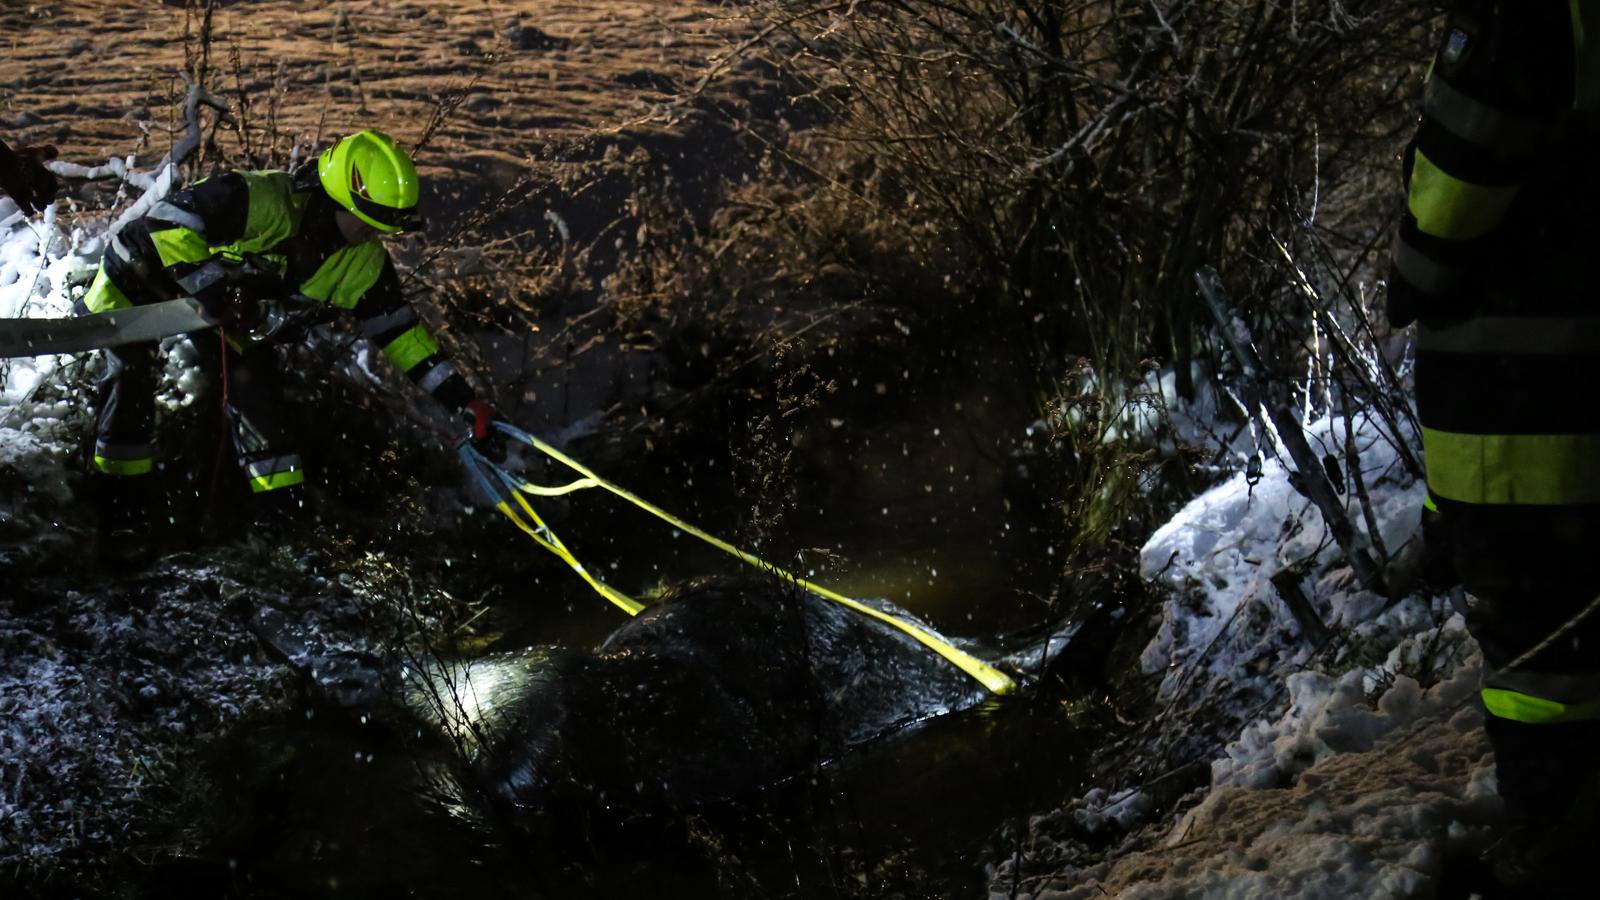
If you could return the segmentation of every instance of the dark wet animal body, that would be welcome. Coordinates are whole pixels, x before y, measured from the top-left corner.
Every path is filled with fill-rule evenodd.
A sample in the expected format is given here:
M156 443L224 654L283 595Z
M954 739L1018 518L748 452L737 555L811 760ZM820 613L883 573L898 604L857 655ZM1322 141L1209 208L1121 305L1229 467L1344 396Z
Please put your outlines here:
M646 810L679 807L718 800L793 777L854 747L913 723L978 704L990 696L982 685L905 634L837 604L780 582L724 579L696 581L677 589L616 631L593 653L540 651L497 662L517 668L514 676L474 677L501 685L480 718L473 779L500 810L533 817L573 802ZM1058 632L1046 642L996 664L1033 666L1063 649L1071 632Z

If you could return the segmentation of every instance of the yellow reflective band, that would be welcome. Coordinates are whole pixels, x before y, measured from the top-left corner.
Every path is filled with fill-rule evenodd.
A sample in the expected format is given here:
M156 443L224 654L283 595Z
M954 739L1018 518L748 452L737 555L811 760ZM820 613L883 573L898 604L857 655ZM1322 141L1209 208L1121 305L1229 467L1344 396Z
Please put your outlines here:
M1454 433L1422 428L1429 491L1437 497L1451 501L1476 504L1511 504L1544 506L1600 503L1600 435L1483 435Z
M297 229L309 195L296 195L292 190L292 178L287 172L274 170L256 172L237 172L247 186L247 219L242 238L225 248L234 254L259 253L273 247L292 236Z
M376 238L359 244L342 247L326 259L315 273L300 286L300 293L342 309L352 309L381 276L388 256L381 244Z
M407 372L425 359L439 351L439 346L429 334L425 326L420 324L413 327L383 347L383 351L402 372Z
M132 302L112 281L102 266L98 271L84 298L85 305L91 313L99 313L133 306Z
M1498 718L1530 724L1549 724L1580 721L1590 721L1600 719L1600 698L1578 703L1562 703L1502 688L1482 688L1481 695L1488 712Z
M95 468L104 474L123 476L145 475L153 469L153 459L149 458L133 459L113 459L96 454L94 461Z
M619 497L661 520L756 568L784 579L803 589L879 621L904 633L981 683L993 693L1003 695L1015 690L1016 683L1002 671L953 645L918 625L866 605L830 589L803 579L725 541L656 506L600 476L576 460L536 437L527 435L528 442L543 453L582 475L586 481ZM534 512L519 492L516 498L529 513ZM585 577L590 578L573 560L571 564ZM583 482L574 482L570 487L575 487Z
M530 525L522 519L507 501L500 501L496 508L521 530L530 536L537 543L563 560L599 594L631 616L636 615L644 609L644 605L599 580L589 573L545 525L525 499L517 495L518 502L534 525Z
M252 491L258 493L299 485L304 482L304 473L298 469L262 476L252 477L250 480Z
M1419 149L1415 153L1407 205L1423 233L1450 240L1467 240L1485 235L1500 223L1515 197L1517 186L1494 187L1479 185L1464 181L1446 173L1429 160Z
M1424 496L1424 509L1433 512L1438 512L1439 510L1437 505L1431 493Z
M179 227L156 231L151 231L150 237L159 255L163 268L178 264L201 262L211 259L215 254L202 235L188 228Z

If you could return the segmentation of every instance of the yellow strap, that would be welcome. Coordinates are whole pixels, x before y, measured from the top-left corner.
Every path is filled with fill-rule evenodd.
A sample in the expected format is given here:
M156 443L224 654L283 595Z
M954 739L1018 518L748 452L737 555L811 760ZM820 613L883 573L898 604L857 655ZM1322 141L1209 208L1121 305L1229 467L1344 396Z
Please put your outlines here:
M584 478L559 487L548 487L525 482L519 486L519 490L536 496L551 497L561 496L581 490L600 486L594 479Z
M580 463L532 435L528 435L529 442L542 452L573 469L598 486L626 500L658 518L755 567L779 576L813 593L885 623L907 634L979 681L995 694L1006 694L1015 689L1015 682L1003 672L950 644L920 627L794 575L730 544L653 505L620 487L607 481ZM587 574L574 561L573 565L587 578Z
M538 544L563 560L599 594L631 616L636 615L644 609L644 605L630 598L596 578L564 547L538 516L524 498L517 494L518 502L536 525L531 525L524 521L506 500L497 504L497 509Z

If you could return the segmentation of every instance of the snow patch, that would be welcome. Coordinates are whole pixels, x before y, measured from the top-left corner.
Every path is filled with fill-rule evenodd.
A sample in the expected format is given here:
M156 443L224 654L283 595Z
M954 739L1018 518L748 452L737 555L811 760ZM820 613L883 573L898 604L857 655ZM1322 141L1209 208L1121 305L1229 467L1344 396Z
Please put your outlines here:
M99 242L81 230L63 231L57 219L54 204L35 220L10 216L0 228L0 318L68 317L98 265ZM76 441L76 426L82 422L75 405L47 395L41 388L72 358L68 356L40 356L0 360L0 464L27 470L34 476L46 474L42 460L62 458ZM59 475L46 481L59 482Z
M1195 737L1207 731L1237 735L1210 764L1210 783L1199 802L1169 825L1156 824L1116 845L1119 834L1143 824L1156 807L1141 788L1095 788L1057 810L1031 819L1023 853L993 869L991 890L1010 897L1012 884L1033 885L1030 900L1082 898L1276 898L1411 897L1431 894L1450 854L1483 849L1499 810L1492 763L1475 701L1482 658L1447 600L1423 595L1391 599L1358 586L1316 509L1295 490L1283 464L1269 458L1256 483L1237 473L1196 498L1150 537L1140 554L1143 577L1170 590L1158 631L1140 656L1145 672L1161 675L1159 694L1168 712L1167 731ZM1406 477L1393 448L1364 422L1353 428L1362 482L1370 496L1376 538L1392 555L1414 540L1425 486ZM1270 579L1289 566L1315 613L1341 639L1316 654ZM1345 464L1345 422L1327 417L1306 428L1313 449ZM1368 528L1352 489L1347 512L1358 529Z
M1211 762L1213 787L1232 785L1248 788L1274 787L1290 783L1310 767L1341 753L1368 752L1383 738L1421 718L1468 710L1469 716L1458 724L1470 726L1481 725L1481 718L1470 718L1477 711L1467 704L1477 689L1480 665L1476 658L1455 668L1450 678L1424 690L1416 679L1407 674L1394 674L1390 686L1378 697L1375 707L1368 699L1368 684L1377 674L1390 672L1386 665L1374 671L1355 669L1337 677L1313 671L1296 672L1286 679L1291 700L1287 711L1275 721L1259 721L1245 728L1237 740L1228 744L1222 757Z
M1357 587L1347 569L1336 564L1341 555L1315 507L1292 487L1289 471L1274 458L1264 464L1260 480L1252 485L1244 473L1235 474L1193 500L1149 538L1141 552L1141 576L1172 591L1175 600L1165 605L1161 626L1140 657L1146 673L1164 672L1160 696L1170 700L1205 675L1241 680L1252 662L1272 667L1303 662L1308 648L1295 621L1269 580L1276 572L1291 565L1318 578L1306 588L1325 623L1334 628L1349 628L1380 610L1387 600ZM1394 449L1363 421L1355 430L1362 479L1370 494L1380 542L1392 552L1413 539L1426 486L1403 477ZM1344 421L1326 417L1307 428L1313 448L1343 461ZM1346 508L1357 528L1365 532L1365 521L1352 490Z

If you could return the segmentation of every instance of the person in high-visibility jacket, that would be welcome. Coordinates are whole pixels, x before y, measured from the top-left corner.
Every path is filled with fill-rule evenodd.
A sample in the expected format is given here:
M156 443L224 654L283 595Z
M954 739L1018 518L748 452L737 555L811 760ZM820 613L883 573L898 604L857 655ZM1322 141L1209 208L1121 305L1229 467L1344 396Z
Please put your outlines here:
M274 350L259 326L274 303L293 296L302 307L319 305L353 314L363 334L406 376L440 403L469 417L474 439L486 440L493 407L478 396L403 298L399 278L380 237L406 230L417 221L418 177L409 155L384 133L367 130L344 138L299 171L233 171L207 178L166 198L114 236L78 312L97 313L190 295L233 326L223 328L227 343L212 338L196 339L196 345L225 376L227 406L238 462L254 493L271 496L278 507L304 482L304 468L279 411ZM154 465L155 343L110 348L100 391L99 421L93 458L102 503L101 530L112 541L138 541L149 498L146 485Z
M1585 612L1600 592L1600 257L1600 0L1465 1L1456 3L1426 83L1421 125L1404 159L1408 203L1394 247L1388 298L1392 325L1417 321L1415 389L1426 462L1430 518L1435 515L1463 584L1475 599L1467 618L1487 660L1482 695L1513 845L1536 856L1576 835L1594 836L1596 783L1600 775L1600 612Z

